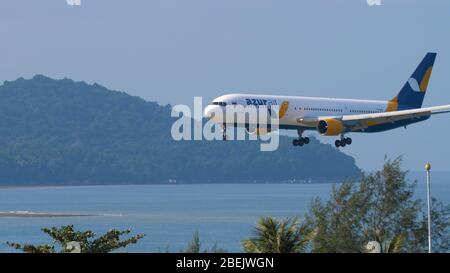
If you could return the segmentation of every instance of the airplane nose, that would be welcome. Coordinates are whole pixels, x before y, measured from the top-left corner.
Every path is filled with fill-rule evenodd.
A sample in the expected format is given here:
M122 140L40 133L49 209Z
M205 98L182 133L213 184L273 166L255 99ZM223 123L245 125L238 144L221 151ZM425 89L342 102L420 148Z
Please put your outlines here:
M204 118L209 119L219 120L222 118L222 114L223 115L221 106L217 105L209 105L204 109L203 116Z
M217 106L213 105L207 105L209 106L205 107L203 114L203 117L207 119L211 119L213 115L214 111Z

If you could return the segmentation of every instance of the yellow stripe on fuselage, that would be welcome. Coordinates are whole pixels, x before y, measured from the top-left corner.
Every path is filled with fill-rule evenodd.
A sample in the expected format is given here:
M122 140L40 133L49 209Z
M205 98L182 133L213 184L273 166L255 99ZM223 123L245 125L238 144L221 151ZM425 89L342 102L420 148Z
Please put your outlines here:
M279 117L280 119L284 117L286 114L288 110L289 104L289 102L288 101L284 101L281 105L279 112Z
M385 112L390 112L399 110L398 109L398 98L397 96L387 102L387 106L385 110ZM371 121L367 121L367 126L374 126L379 124L379 122Z
M392 99L393 100L388 101L387 106L385 112L397 111L398 109L398 98L397 96Z

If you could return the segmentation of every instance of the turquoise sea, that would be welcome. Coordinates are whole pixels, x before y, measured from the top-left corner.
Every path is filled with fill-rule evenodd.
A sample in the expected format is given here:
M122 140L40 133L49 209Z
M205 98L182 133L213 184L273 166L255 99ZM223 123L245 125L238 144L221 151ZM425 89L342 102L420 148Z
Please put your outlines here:
M95 214L100 216L49 218L0 218L0 252L15 252L6 245L7 241L26 243L43 243L51 241L39 229L45 227L73 224L79 229L91 229L99 233L104 232L111 228L132 229L134 233L145 233L146 237L136 245L121 250L121 252L151 252L170 251L175 252L185 248L193 233L198 230L204 248L211 248L216 241L218 246L232 252L242 251L240 241L250 235L252 228L259 217L268 215L277 217L302 216L308 209L312 198L317 197L328 199L332 184L215 184L157 185L99 186L63 187L0 188L0 211L62 212ZM450 175L446 174L434 176L432 182L433 195L446 203L450 203ZM424 175L420 174L417 194L418 198L425 198L425 186Z

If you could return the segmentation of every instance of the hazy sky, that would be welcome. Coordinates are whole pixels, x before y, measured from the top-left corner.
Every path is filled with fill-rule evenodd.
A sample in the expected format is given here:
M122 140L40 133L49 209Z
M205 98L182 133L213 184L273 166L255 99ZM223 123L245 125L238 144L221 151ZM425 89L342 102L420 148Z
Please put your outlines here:
M450 104L450 89L448 82L450 75L450 0L383 0L382 6L369 6L365 0L134 0L82 0L80 5L69 6L65 0L1 0L0 5L0 80L13 80L19 77L31 78L35 73L57 78L66 77L91 83L97 82L111 89L122 91L164 104L192 103L193 96L203 96L206 102L224 93L239 92L372 99L390 99L397 93L427 51L437 51L438 55L424 105ZM376 134L352 134L353 144L343 150L355 157L358 165L367 171L379 168L385 154L391 156L404 155L405 167L420 171L426 161L430 160L435 170L449 170L450 115L438 115L425 122L402 129ZM331 143L335 138L320 137L321 141Z

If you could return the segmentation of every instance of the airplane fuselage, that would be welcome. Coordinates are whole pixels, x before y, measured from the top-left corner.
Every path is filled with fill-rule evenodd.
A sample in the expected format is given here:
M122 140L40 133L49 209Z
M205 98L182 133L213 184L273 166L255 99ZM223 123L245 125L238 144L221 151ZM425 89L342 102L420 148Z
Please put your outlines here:
M287 110L284 115L279 117L279 129L285 129L316 130L316 127L308 122L308 120L316 120L322 117L334 117L338 118L347 115L355 115L381 113L391 111L411 109L405 106L394 104L390 101L367 100L347 99L313 97L291 96L260 95L252 94L227 94L214 99L211 105L207 106L205 110L205 117L208 117L210 112L214 111L213 107L220 107L224 113L227 106L239 106L271 109L273 105L279 107L285 102L287 105ZM392 123L379 125L375 124L364 129L351 130L351 132L380 132L404 126L427 119L430 116L399 121ZM225 119L217 119L215 122L227 125L240 126L245 126L245 123L240 123L235 120ZM240 108L236 107L238 114Z

